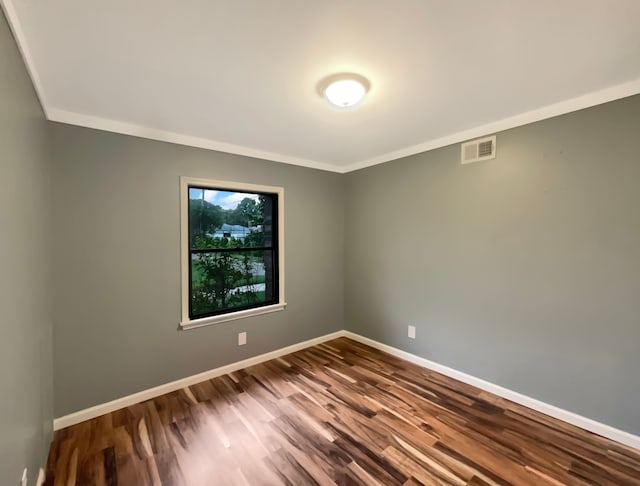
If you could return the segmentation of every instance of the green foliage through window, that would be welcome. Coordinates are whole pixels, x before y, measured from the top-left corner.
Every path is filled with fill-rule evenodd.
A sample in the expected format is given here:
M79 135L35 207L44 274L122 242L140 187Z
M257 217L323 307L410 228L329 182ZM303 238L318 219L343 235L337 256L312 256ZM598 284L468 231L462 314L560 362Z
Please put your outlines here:
M190 301L190 319L198 318L277 303L278 298L277 225L277 195L236 192L189 186Z

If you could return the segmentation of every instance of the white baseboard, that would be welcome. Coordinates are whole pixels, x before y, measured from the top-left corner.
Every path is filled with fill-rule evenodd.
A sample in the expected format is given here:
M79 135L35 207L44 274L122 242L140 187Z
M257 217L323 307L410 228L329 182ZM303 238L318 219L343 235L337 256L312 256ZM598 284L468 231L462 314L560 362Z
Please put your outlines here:
M353 340L372 347L390 354L486 391L552 417L574 425L588 431L640 450L640 436L635 435L560 408L473 376L407 352L351 332L345 331L344 336Z
M36 486L41 486L44 484L46 477L45 478L45 473L43 468L41 468L40 467L39 472L35 485L36 483Z
M54 430L58 430L143 401L238 370L298 351L336 338L345 337L380 350L413 363L494 394L552 417L574 425L596 434L640 450L640 437L552 405L462 372L349 331L342 330L253 357L132 394L118 399L54 419Z
M54 430L58 430L114 411L147 400L232 372L264 362L334 339L345 336L345 331L338 331L329 334L282 348L194 375L129 395L54 419L53 424Z

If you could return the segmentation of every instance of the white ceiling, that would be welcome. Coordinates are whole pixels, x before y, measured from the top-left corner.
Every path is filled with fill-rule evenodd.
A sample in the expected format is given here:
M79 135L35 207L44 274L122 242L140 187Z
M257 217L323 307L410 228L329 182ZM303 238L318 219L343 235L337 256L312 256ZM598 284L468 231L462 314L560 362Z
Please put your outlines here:
M47 114L51 120L342 172L364 167L640 92L640 0L387 0L217 0L112 0L99 2L83 0L0 0L10 21ZM371 81L371 90L362 106L352 111L333 110L317 91L317 83L328 75L344 71L360 73Z

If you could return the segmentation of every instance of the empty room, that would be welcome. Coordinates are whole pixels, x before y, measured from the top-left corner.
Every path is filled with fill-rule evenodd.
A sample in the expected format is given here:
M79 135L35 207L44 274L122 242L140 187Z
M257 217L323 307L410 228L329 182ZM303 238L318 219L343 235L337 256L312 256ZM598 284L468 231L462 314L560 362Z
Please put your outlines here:
M0 0L0 486L438 485L640 485L640 3L636 0L499 0L159 1Z

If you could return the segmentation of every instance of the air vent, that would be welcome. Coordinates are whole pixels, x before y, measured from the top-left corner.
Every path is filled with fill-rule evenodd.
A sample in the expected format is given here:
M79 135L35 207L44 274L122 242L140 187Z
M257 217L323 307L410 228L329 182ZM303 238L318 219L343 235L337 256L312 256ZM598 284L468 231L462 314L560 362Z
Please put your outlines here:
M496 157L496 136L494 136L478 139L461 144L461 163L466 164L494 158Z

